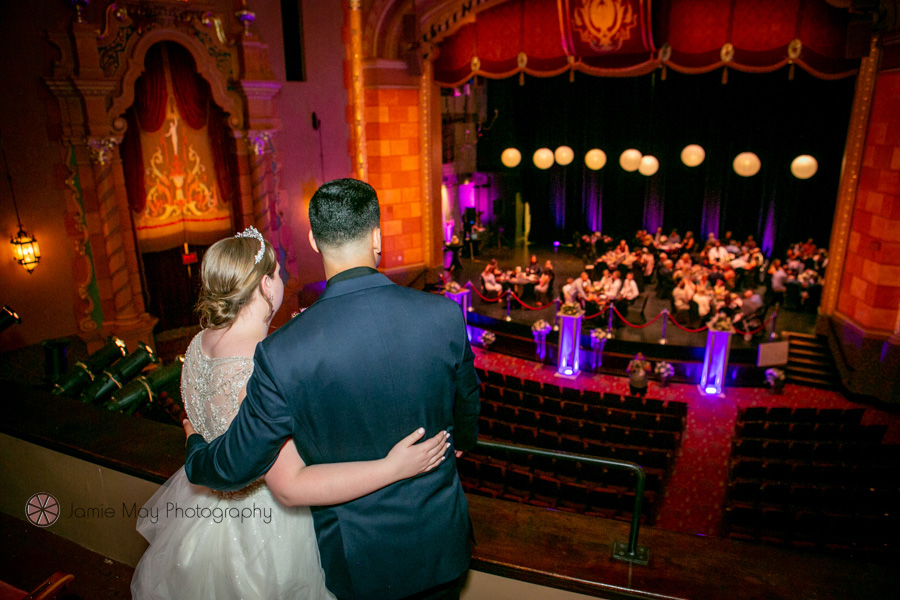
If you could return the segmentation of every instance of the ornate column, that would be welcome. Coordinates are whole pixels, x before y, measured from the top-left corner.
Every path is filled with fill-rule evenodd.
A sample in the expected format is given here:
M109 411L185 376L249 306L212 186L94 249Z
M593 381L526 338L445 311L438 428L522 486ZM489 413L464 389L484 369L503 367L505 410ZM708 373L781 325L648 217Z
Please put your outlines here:
M857 192L858 181L863 158L868 122L874 94L880 55L876 37L871 40L870 54L861 61L852 108L834 218L829 246L829 265L820 308L820 315L834 315L837 308L838 297L843 278L843 273Z
M368 181L368 171L365 126L365 102L363 86L362 49L362 21L361 0L350 0L349 24L350 28L349 60L350 66L350 87L349 91L351 119L350 124L350 134L351 154L353 162L353 174L355 178L364 181Z
M437 162L433 159L435 151L440 152L440 112L434 110L435 101L433 75L433 64L431 60L424 60L423 72L419 84L419 131L421 143L420 153L421 161L422 238L424 247L424 262L427 267L435 266L439 259L443 260L443 255L439 250L443 232L441 227L436 233L434 229L434 223L444 223L440 200L441 163L439 154ZM434 147L432 132L435 115L438 119L437 148Z

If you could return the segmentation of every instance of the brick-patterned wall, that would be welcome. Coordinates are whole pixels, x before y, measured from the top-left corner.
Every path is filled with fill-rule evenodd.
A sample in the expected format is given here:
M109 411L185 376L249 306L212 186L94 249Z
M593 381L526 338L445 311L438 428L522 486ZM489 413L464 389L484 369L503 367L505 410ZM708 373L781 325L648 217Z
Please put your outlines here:
M424 262L423 221L419 126L419 91L415 89L402 89L366 88L365 96L366 147L368 158L368 180L378 193L382 212L381 220L383 243L381 267L388 269L413 265Z
M838 302L838 310L867 330L893 331L900 299L900 70L879 73L867 132L863 163L860 176L850 235Z

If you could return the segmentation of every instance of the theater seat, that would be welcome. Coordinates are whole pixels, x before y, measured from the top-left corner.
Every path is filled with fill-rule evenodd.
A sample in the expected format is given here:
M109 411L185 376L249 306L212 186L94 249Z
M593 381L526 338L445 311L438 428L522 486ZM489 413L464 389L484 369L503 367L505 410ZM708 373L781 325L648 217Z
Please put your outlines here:
M4 582L0 581L0 600L47 600L58 598L65 590L74 579L73 575L61 572L56 572L31 591L30 593L19 589Z

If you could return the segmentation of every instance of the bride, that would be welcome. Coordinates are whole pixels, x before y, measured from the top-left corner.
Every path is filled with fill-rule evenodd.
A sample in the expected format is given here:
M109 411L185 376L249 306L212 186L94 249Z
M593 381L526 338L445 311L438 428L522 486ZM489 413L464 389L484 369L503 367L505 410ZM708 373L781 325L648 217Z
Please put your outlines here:
M136 529L151 543L135 570L130 590L135 599L167 599L282 598L317 600L335 598L326 590L309 505L335 504L358 498L399 480L429 471L440 463L448 447L446 431L417 445L425 430L419 429L400 441L383 460L305 466L290 439L265 477L236 492L217 492L189 483L183 467L146 502ZM224 433L240 407L253 366L254 347L266 336L272 318L281 305L284 289L273 247L252 227L236 236L218 241L207 251L201 266L201 293L197 308L203 330L194 337L186 351L181 384L182 396L190 424L207 442Z

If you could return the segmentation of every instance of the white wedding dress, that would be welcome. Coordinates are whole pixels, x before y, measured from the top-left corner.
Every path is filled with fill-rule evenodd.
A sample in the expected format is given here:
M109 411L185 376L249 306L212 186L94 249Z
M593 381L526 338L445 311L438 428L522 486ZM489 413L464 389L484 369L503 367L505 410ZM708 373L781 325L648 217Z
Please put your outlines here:
M189 483L183 466L146 503L137 522L137 530L151 544L136 567L131 586L133 598L158 600L183 599L195 600L254 599L334 599L325 586L311 513L308 507L286 508L277 501L261 479L236 492L220 493ZM185 356L181 387L185 409L194 428L207 442L224 433L238 410L245 386L253 370L252 357L208 358L201 351L201 333L194 337Z

